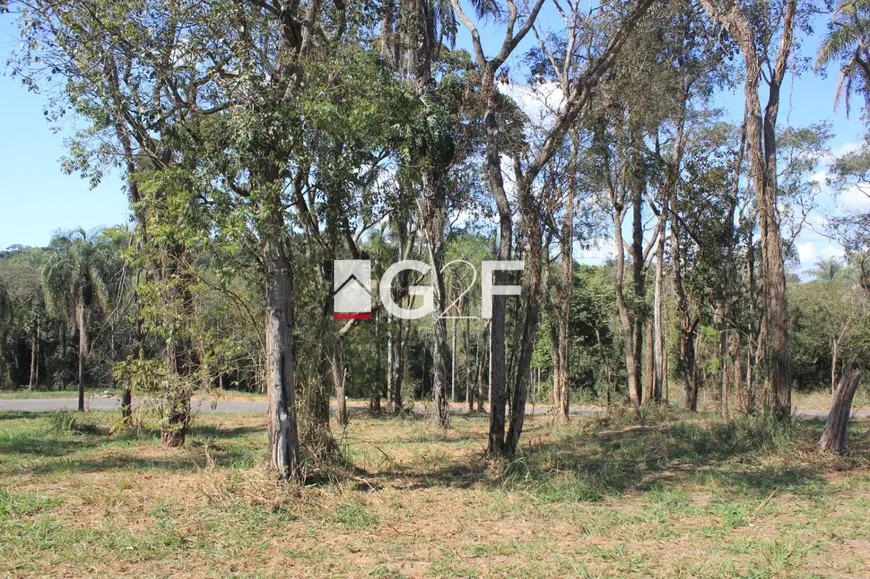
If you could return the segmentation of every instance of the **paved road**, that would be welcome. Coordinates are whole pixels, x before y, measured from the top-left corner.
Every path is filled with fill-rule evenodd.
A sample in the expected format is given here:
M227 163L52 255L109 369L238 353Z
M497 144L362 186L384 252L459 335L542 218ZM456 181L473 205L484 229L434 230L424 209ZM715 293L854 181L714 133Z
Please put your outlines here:
M77 400L73 398L57 398L55 399L0 399L0 412L6 411L27 412L42 412L62 410L75 410L77 406ZM262 414L266 412L266 403L253 401L218 401L213 407L210 400L201 400L197 399L192 402L193 410L198 413L211 414ZM86 401L86 408L92 410L120 410L120 401L114 398L89 397ZM799 410L795 414L801 418L814 419L823 419L827 417L828 410ZM579 416L596 414L601 413L602 409L574 409L571 413ZM549 407L530 408L528 414L533 415L545 415L549 413ZM356 403L349 403L349 410L353 412L362 411L366 408L364 404ZM862 410L852 414L856 418L866 419L870 418L870 410ZM452 409L456 413L465 413L465 407Z
M35 412L41 412L77 409L77 398L56 398L54 399L0 399L0 411ZM218 401L214 409L210 400L194 400L192 404L193 410L198 413L241 414L265 413L267 408L266 403L260 402L228 401ZM116 398L91 397L86 399L86 409L110 411L120 409L120 400ZM138 405L139 401L134 400L134 405Z

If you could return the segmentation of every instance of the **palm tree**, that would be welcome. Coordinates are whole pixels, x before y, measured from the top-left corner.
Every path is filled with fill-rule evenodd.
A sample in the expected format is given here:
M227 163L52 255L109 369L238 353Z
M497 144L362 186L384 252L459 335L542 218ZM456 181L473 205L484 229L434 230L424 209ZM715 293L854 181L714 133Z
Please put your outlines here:
M76 325L79 335L78 370L78 411L84 411L84 368L89 348L88 326L92 312L97 308L104 308L108 302L107 282L111 260L111 249L94 236L89 236L82 228L68 233L55 235L49 247L50 256L42 272L44 292L49 313L63 321Z
M845 0L838 5L833 14L828 34L818 52L816 62L817 72L833 61L839 61L841 65L841 72L834 100L838 103L843 95L848 116L849 110L849 98L856 80L864 85L860 88L864 94L866 106L870 109L870 0Z
M826 259L818 259L812 271L817 281L829 282L844 278L848 274L849 269L833 256Z

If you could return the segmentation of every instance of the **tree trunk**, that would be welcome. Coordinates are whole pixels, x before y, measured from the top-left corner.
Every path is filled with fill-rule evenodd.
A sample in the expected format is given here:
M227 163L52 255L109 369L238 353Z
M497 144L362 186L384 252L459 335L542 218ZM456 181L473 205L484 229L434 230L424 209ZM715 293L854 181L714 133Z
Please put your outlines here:
M674 289L676 298L676 308L679 316L680 332L680 354L679 369L682 376L684 386L681 401L683 408L693 411L697 411L697 402L698 388L695 363L695 333L699 320L691 316L689 309L689 302L683 286L682 269L682 253L677 224L673 223L671 229L671 233L673 252L672 272Z
M121 403L121 409L122 419L125 425L130 425L132 420L132 392L130 388L124 388L122 392Z
M347 375L342 363L334 357L330 361L330 373L337 402L337 417L338 421L341 426L347 426L349 422L347 407L346 382Z
M432 353L433 359L433 380L432 384L435 418L440 426L445 428L449 425L448 410L447 371L448 355L446 319L444 313L447 303L443 269L444 261L444 202L441 184L434 182L435 175L424 176L423 183L424 209L421 213L421 219L426 237L432 267L431 274L435 308L431 316L433 331Z
M478 389L477 396L477 412L484 412L484 405L485 401L489 401L489 391L486 376L490 373L486 372L489 366L488 362L489 340L489 324L485 324L482 337L478 337L478 344L477 385Z
M835 338L833 341L831 373L831 386L832 396L836 394L837 383L839 379L839 362L840 340Z
M375 375L379 377L382 375L382 353L380 333L380 316L377 310L374 314L376 350L376 370ZM373 386L370 402L370 411L376 415L381 413L381 384L380 380L376 380Z
M395 367L394 362L396 354L395 333L395 324L393 320L388 320L387 350L386 401L386 412L391 415L395 414L394 398L395 380Z
M579 152L579 138L576 131L571 131L571 155L567 170L568 175L567 194L565 201L565 211L560 234L561 270L561 278L557 286L556 320L557 332L557 342L554 346L554 353L558 350L558 356L554 356L554 389L558 395L554 400L557 422L568 423L570 412L570 346L571 338L570 325L571 303L573 291L573 265L574 209L576 194L576 169Z
M292 294L292 272L282 239L284 233L283 218L271 218L263 237L262 256L266 285L266 381L265 385L268 396L269 438L270 467L284 482L299 477L300 453L295 404L294 380L293 321L291 306Z
M471 347L470 324L470 318L466 316L463 341L464 357L464 373L466 384L466 402L469 414L473 413L474 407L475 392L476 386L471 367ZM465 315L468 316L469 312L470 301L466 298L465 303Z
M819 442L819 446L822 451L833 452L844 454L847 448L848 428L850 417L852 400L859 384L862 373L861 368L854 368L842 377L836 391L823 434Z
M655 389L656 389L655 372L654 347L653 324L653 319L647 318L644 324L645 355L644 360L644 383L645 391L643 403L648 406L656 402Z
M490 323L489 374L490 402L490 419L487 454L493 456L505 456L506 371L505 346L506 296L493 296L492 317ZM496 115L495 89L490 74L485 77L482 91L487 97L487 109L484 116L484 125L486 133L486 152L485 156L488 182L495 201L499 217L499 242L497 258L500 262L510 260L513 236L512 215L502 176L500 148L500 132ZM505 271L496 270L494 274L494 284L503 285L506 279Z
M38 357L40 337L40 327L38 315L35 320L35 326L31 346L31 360L29 380L29 389L31 390L38 385Z
M510 460L515 457L524 424L525 411L533 352L540 316L540 305L543 301L542 280L544 259L544 248L542 226L543 221L532 196L531 183L521 180L517 185L517 198L521 214L522 233L527 245L526 255L525 290L525 316L513 389L511 393L510 420L505 447L505 454ZM561 395L567 395L567 385Z
M451 402L457 402L457 390L456 386L457 366L457 324L455 318L452 322L452 329L451 362Z
M658 403L662 401L663 385L665 377L665 325L663 321L663 313L664 289L663 285L664 277L664 256L667 221L665 221L659 238L656 259L654 290L653 323L653 390L652 394L654 401ZM668 203L666 198L662 211L667 215Z
M621 213L617 208L613 218L614 224L616 251L616 268L615 289L617 306L624 345L623 347L627 379L626 392L626 400L635 407L640 403L637 394L640 388L639 376L637 372L638 367L635 356L634 335L631 317L624 295L624 281L625 261L623 239L621 230L623 221Z
M632 262L632 276L634 297L637 304L642 304L645 300L645 283L643 249L643 223L642 218L643 196L644 183L633 183L631 187L632 203L632 242L631 246ZM643 357L644 344L643 339L643 329L645 321L639 312L635 312L633 318L633 339L635 371L635 405L643 404L643 380L644 376Z
M693 320L682 319L680 331L680 369L683 379L684 387L681 402L683 408L693 411L697 411L698 391L695 351L695 329L697 325L697 320Z
M86 313L82 291L83 290L79 290L79 298L76 307L76 317L79 334L78 363L78 411L84 411L85 409L84 367L88 349L88 343Z

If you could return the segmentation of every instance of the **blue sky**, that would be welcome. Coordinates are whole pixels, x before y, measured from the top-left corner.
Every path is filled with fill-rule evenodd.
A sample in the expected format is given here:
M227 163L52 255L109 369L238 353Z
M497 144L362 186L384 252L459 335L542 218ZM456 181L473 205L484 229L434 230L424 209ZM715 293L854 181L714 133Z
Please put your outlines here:
M39 246L46 245L54 231L79 227L87 229L124 223L127 218L126 198L119 177L110 173L98 187L92 190L87 182L75 175L63 175L59 161L65 153L64 137L71 133L71 128L54 135L43 115L43 98L23 88L17 80L8 76L5 63L19 42L12 15L2 15L0 19L0 60L4 69L0 82L0 171L3 177L0 194L0 250L12 244ZM843 110L833 111L833 98L838 72L832 69L826 79L807 72L795 80L790 76L784 89L780 115L780 126L803 126L824 120L832 121L835 135L830 144L833 150L841 150L862 141L864 129L860 119L853 110L854 119L847 119ZM839 248L821 235L806 230L799 242L804 267L811 265L815 258L838 253ZM718 102L736 121L742 118L743 100L741 91L719 94ZM521 70L521 55L533 41L530 37L508 63L515 72ZM802 51L806 56L816 53L819 38L803 38ZM487 29L482 29L485 43L494 50L496 43ZM463 28L458 39L459 46L469 46L468 37ZM827 195L822 204L830 210L835 202ZM523 80L521 71L511 74L515 83ZM817 217L822 216L826 210L819 210ZM821 22L816 30L825 30Z

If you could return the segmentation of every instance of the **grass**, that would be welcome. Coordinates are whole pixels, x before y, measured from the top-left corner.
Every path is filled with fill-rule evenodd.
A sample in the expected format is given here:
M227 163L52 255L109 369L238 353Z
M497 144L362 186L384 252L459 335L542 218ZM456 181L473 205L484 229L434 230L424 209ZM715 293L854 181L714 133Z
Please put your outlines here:
M75 387L68 390L42 390L38 389L30 390L25 386L15 390L0 390L0 400L7 399L77 399L78 393ZM267 400L264 394L238 391L226 391L214 390L210 391L195 392L194 397L198 398L237 401L253 401L258 402ZM85 397L104 397L105 389L86 388ZM110 390L111 395L116 398L121 398L122 390Z
M846 457L821 456L813 450L822 424L804 421L787 428L751 420L721 421L667 411L644 414L641 422L631 414L574 419L568 427L555 427L547 417L528 418L521 455L512 465L485 462L486 417L454 417L452 429L444 433L424 420L355 417L339 441L356 468L350 479L296 489L276 486L264 472L265 424L262 416L210 415L199 416L185 448L164 449L153 432L113 433L114 413L50 414L0 413L0 576L22 576L369 577L810 577L870 576L870 472L867 468L870 446L866 422L852 426L853 453Z
M803 410L814 409L829 410L831 405L831 393L827 390L817 390L810 392L793 392L792 395L793 406L795 410ZM870 388L859 387L855 394L852 408L853 412L859 410L870 410Z
M0 400L5 399L75 399L78 395L77 390L29 390L26 386L20 389L14 390L0 390ZM88 389L85 393L86 397L97 396L103 396L104 390L98 390ZM114 392L115 396L121 392Z

